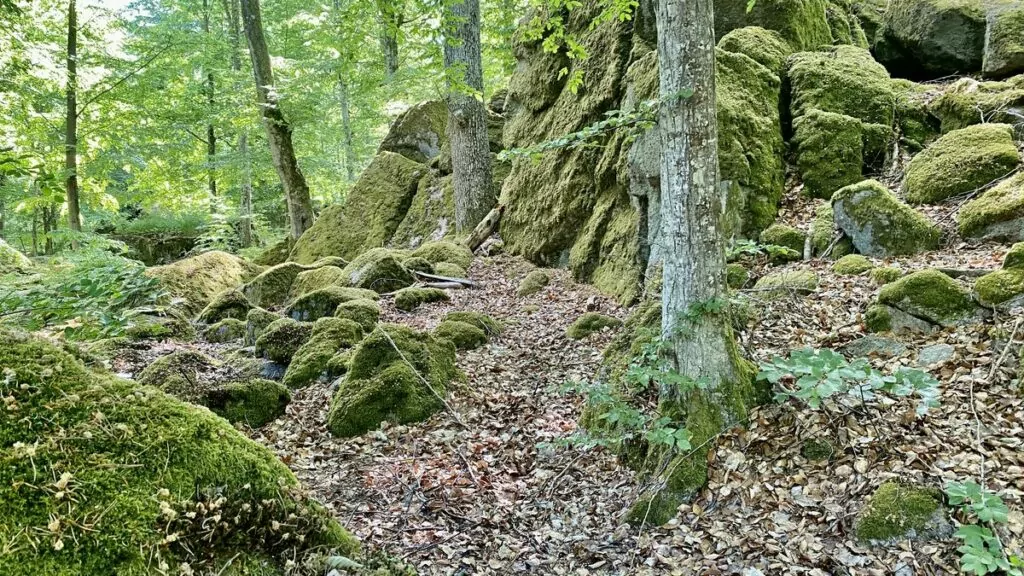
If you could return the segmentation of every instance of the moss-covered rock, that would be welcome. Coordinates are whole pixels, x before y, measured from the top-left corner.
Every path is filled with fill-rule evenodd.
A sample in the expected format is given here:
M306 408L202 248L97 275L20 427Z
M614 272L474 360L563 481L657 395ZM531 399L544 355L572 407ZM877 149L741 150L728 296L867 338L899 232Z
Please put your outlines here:
M365 289L335 286L325 288L306 293L295 300L286 308L285 315L299 321L312 322L320 318L332 316L340 304L354 300L373 300L369 297L377 298L377 293Z
M891 541L897 539L916 539L947 535L951 531L948 523L943 514L941 503L941 495L938 490L904 485L894 480L883 484L875 491L857 518L855 529L858 540L866 543Z
M868 271L869 276L874 283L880 286L894 282L903 276L904 272L900 268L886 266L874 268Z
M833 195L832 200L835 222L844 233L849 236L859 252L867 256L878 257L913 254L938 248L941 231L924 216L902 202L880 183L874 180L865 181L842 188Z
M244 345L249 346L255 345L257 339L266 329L271 324L275 321L284 318L280 314L256 307L250 310L246 317L246 331L243 340Z
M247 322L233 318L226 318L209 326L203 332L203 337L207 342L214 343L224 343L242 340L246 334Z
M344 285L343 278L342 268L337 266L324 266L310 270L303 270L296 275L289 289L289 298L293 300L303 295L313 291L334 286Z
M718 48L730 52L745 54L777 75L781 77L785 69L786 59L795 51L788 42L776 30L768 30L759 26L747 26L735 29L722 36L718 43Z
M892 82L886 69L876 61L867 50L853 46L836 46L823 51L796 53L788 61L788 77L791 84L792 98L790 108L794 120L814 109L854 117L864 123L893 126L896 98Z
M450 298L447 291L438 288L418 287L408 287L397 291L394 296L395 307L399 310L410 312L425 303L448 301Z
M313 324L308 322L299 322L289 318L282 318L271 323L255 341L255 351L257 355L281 364L288 364L295 353L311 336Z
M252 259L253 263L265 267L275 266L282 263L286 262L291 251L294 243L293 239L289 236L285 237L262 251L259 255Z
M396 153L384 151L375 156L348 193L344 203L328 206L313 225L297 240L290 259L302 264L309 264L324 256L339 256L350 260L362 252L388 243L402 222L416 192L419 181L427 171L426 166Z
M977 190L1008 175L1020 165L1021 161L1013 140L1013 127L1005 124L981 124L948 132L911 160L908 166L904 183L904 191L908 201L918 203L939 203L951 197Z
M794 120L794 143L797 151L796 162L804 187L804 192L812 197L829 199L837 189L863 180L862 169L864 163L862 122L854 117L813 109Z
M6 274L12 272L22 272L27 271L32 268L33 264L27 257L0 238L0 274Z
M1002 265L1003 269L1024 269L1024 242L1018 242L1012 246L1004 257Z
M400 264L400 255L391 250L383 248L375 248L359 255L347 266L343 270L343 281L353 287L367 289L379 293L391 292L412 285L415 281L415 276Z
M981 1L973 0L956 1L942 0L896 0L889 3L876 41L875 52L881 62L901 76L922 79L930 79L955 74L967 74L979 71L982 65L985 34L985 13Z
M517 291L517 296L527 296L539 292L550 283L551 278L549 273L540 269L532 271L525 276L518 286Z
M427 242L412 252L411 256L417 258L421 258L435 265L442 263L454 264L464 269L468 269L472 261L473 255L469 248L464 245L453 242L445 241L435 241L433 242Z
M340 318L344 318L355 322L367 333L372 330L377 323L379 319L381 312L380 306L373 300L365 298L357 298L339 304L335 311L334 316Z
M929 109L932 114L940 119L941 130L945 132L984 122L1015 124L1020 122L1020 114L1024 113L1024 75L1019 75L1005 81L992 81L980 82L972 78L963 78L953 83L931 102Z
M434 264L434 273L438 275L453 278L467 278L467 271L463 268L457 265L445 262Z
M748 26L757 26L778 32L790 45L799 50L809 50L832 44L833 38L826 14L826 2L822 0L767 0L752 4L748 11L748 5L741 2L717 2L715 8L715 27L716 37L720 38L730 31Z
M308 269L304 266L293 262L286 262L267 269L254 278L243 286L241 291L253 305L265 308L272 308L285 304L289 297L292 285L299 274Z
M937 270L929 269L913 273L883 287L879 293L878 302L901 310L916 317L941 326L950 326L977 320L981 313L970 292L948 276Z
M919 151L939 134L940 126L939 119L932 115L928 105L935 89L934 85L916 83L905 79L893 79L892 83L896 97L896 122L902 137L902 142L906 148L913 152Z
M830 203L822 203L815 210L815 215L811 223L809 235L811 239L812 252L816 256L821 256L829 247L832 243L836 233L836 227L834 221L834 213Z
M444 317L442 321L449 321L466 323L481 329L488 337L500 335L503 330L502 324L485 313L474 311L455 311L447 313Z
M252 427L260 427L282 416L291 400L289 391L280 383L261 378L252 378L244 381L229 381L211 388L205 396L204 404L215 413L234 423L242 423Z
M1024 171L1008 178L969 202L961 208L956 217L960 234L967 237L1015 242L1024 240Z
M761 233L759 239L760 243L766 245L774 245L789 248L800 253L803 252L806 234L796 228L782 224L773 224Z
M226 252L210 251L166 265L148 268L144 274L159 280L172 297L180 301L179 307L191 318L197 314L218 295L228 290L234 289L260 273L262 268Z
M832 265L831 270L836 274L841 276L854 275L859 275L873 269L875 266L870 260L863 256L858 254L850 254L839 259Z
M364 332L360 325L351 320L340 318L320 318L313 325L310 337L294 354L282 380L283 384L289 388L298 388L310 384L323 374L328 373L328 361L342 349L352 348L362 339Z
M337 378L344 375L348 371L354 351L354 349L341 349L328 360L326 367L327 378Z
M1024 72L1024 7L1015 2L1001 2L988 6L986 31L982 67L983 74L990 78L1000 78Z
M1009 309L1024 305L1024 268L1010 268L995 271L979 278L975 285L975 290L979 300L983 305Z
M458 350L470 350L478 348L487 343L488 338L484 330L477 326L466 322L446 319L439 324L433 333L435 337L450 340Z
M332 400L327 422L328 429L335 435L343 437L355 436L376 428L384 421L403 423L421 421L440 409L449 384L464 377L455 365L455 346L451 342L398 325L380 325L358 345L349 363L348 370Z
M605 328L614 328L622 326L623 322L617 318L597 312L587 312L575 320L568 328L566 333L569 338L577 340L582 339Z
M378 153L385 151L400 154L418 163L426 164L440 155L442 147L446 139L446 132L448 113L447 105L442 101L433 100L419 103L404 111L392 124L387 134L378 149Z
M407 270L432 274L434 273L434 267L432 263L424 258L416 256L414 257L406 258L402 263Z
M7 399L7 417L0 421L0 514L0 538L9 546L0 558L0 573L16 576L47 574L150 574L156 557L167 564L166 573L184 573L186 564L196 573L218 573L230 559L245 565L265 564L261 571L236 573L284 574L284 558L302 561L313 551L352 555L359 545L319 505L304 498L292 473L267 449L246 438L224 420L155 389L92 372L72 356L40 340L0 332L0 366L8 376L0 382L0 395ZM217 523L213 517L238 518L238 522ZM44 470L50 480L39 481Z
M753 290L763 293L765 297L776 297L789 295L808 294L814 292L818 286L818 278L812 271L795 270L769 273L758 279Z
M124 331L125 335L133 340L165 340L170 339L182 342L194 341L197 335L194 327L185 314L173 306L158 312L139 314L132 317Z
M726 279L728 287L732 289L740 289L745 286L749 279L749 272L743 265L736 263L731 263L726 265Z
M432 170L419 181L416 192L406 213L391 239L391 245L402 248L414 248L425 242L436 241L454 236L455 232L455 212L454 191L452 183L452 175L442 175Z
M228 318L240 320L244 320L249 311L253 306L241 291L234 289L220 293L198 315L197 320L204 323L212 324Z

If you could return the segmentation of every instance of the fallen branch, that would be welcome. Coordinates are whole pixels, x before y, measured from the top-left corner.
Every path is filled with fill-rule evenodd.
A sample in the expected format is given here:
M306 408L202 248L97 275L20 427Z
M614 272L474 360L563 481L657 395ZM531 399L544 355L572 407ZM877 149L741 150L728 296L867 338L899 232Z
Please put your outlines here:
M449 289L461 289L466 288L466 285L458 282L424 282L423 285L430 288Z
M504 205L498 205L476 226L472 234L465 240L465 244L470 250L475 252L485 240L497 231L505 209Z
M466 287L477 287L476 283L468 279L443 276L416 271L412 271L416 276L422 279L429 281L452 283L456 283Z

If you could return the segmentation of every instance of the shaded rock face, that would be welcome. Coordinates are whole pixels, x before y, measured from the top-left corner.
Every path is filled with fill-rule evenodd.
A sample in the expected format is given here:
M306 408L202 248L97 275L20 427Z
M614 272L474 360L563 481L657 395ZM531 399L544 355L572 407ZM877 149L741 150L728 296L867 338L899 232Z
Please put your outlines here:
M391 152L399 154L415 162L426 164L440 155L447 127L448 113L445 103L440 101L429 101L415 105L401 114L394 122L387 135L378 148L378 152Z
M168 264L184 257L196 246L197 238L193 236L132 235L116 235L111 238L125 243L129 249L129 257L138 260L149 266Z
M32 262L27 257L0 238L0 274L5 274L11 272L16 272L26 271L32 267Z

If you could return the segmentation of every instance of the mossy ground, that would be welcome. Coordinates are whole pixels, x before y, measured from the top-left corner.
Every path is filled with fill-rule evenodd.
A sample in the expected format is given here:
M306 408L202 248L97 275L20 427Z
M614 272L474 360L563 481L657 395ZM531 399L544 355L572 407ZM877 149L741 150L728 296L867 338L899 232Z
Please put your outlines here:
M935 522L936 515L941 513L941 497L938 490L903 485L894 480L883 484L877 489L857 519L856 528L857 538L863 542L880 541L917 536L922 536Z
M615 328L623 325L622 321L617 318L596 312L587 312L575 320L569 327L566 332L568 337L577 340L582 339L605 328Z
M485 332L489 337L501 334L504 328L501 322L484 313L475 311L454 311L446 314L443 319L445 321L453 321L466 323L477 327Z

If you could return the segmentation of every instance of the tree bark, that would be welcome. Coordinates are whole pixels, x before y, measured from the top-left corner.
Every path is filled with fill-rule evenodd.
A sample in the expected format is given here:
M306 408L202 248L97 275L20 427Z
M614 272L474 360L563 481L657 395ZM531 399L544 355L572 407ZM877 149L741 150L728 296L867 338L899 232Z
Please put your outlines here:
M66 105L65 151L66 194L68 225L70 229L76 232L81 231L80 209L77 170L77 19L76 0L69 0L68 7L67 48ZM78 243L74 240L73 245Z
M404 7L402 0L377 0L379 33L378 35L380 47L385 66L385 81L389 83L397 72L399 65L399 53L398 34L402 24Z
M239 132L237 139L237 150L242 163L240 194L240 243L243 248L251 246L253 242L252 225L252 186L251 163L246 129L242 128ZM229 36L231 44L231 66L233 71L237 73L241 71L240 40L241 32L239 0L222 0L225 15L229 25ZM236 89L241 89L236 80Z
M210 120L207 124L207 136L206 140L207 146L208 184L211 199L217 197L217 184L214 166L216 153L216 136L214 124ZM215 98L215 84L213 72L209 70L206 76L206 85L208 112L212 116L214 112ZM209 0L203 0L203 29L208 41L210 38L210 11ZM211 202L211 210L214 210L213 202Z
M341 110L343 138L343 146L345 158L345 165L347 180L350 182L354 181L356 177L355 168L356 160L353 142L353 133L350 115L350 97L348 84L343 77L339 75L338 87L339 97L339 102Z
M292 238L297 239L313 224L314 214L308 186L295 157L291 128L285 118L274 89L274 83L269 53L263 31L258 0L241 0L241 11L245 32L249 46L257 92L257 98L267 135L271 156L285 192Z
M445 35L444 62L448 86L447 100L449 115L447 134L451 149L457 233L469 232L484 219L496 203L493 187L487 125L487 113L483 98L483 82L480 37L480 17L479 0L462 0L445 4L444 31Z

